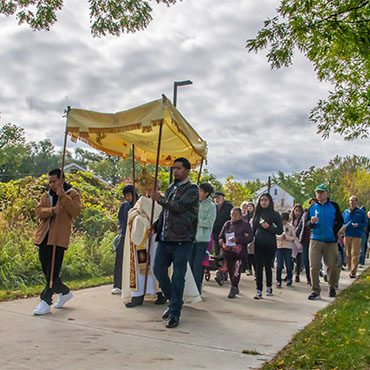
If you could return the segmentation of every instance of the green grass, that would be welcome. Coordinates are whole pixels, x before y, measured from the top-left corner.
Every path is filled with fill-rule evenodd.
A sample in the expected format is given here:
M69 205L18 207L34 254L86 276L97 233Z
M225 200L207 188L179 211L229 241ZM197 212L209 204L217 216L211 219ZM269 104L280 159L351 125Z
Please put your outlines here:
M24 286L16 290L4 289L0 289L0 302L3 301L18 299L26 298L36 296L38 296L44 287L44 285L33 285L31 286ZM112 284L113 281L112 276L106 276L104 277L96 277L90 278L69 280L65 280L65 282L72 290L83 289L103 285L108 284Z
M324 370L329 369L344 370L357 369L370 369L370 269L366 270L349 288L340 293L335 301L326 308L317 313L315 320L295 336L289 344L270 362L264 365L263 370L282 369L317 369Z

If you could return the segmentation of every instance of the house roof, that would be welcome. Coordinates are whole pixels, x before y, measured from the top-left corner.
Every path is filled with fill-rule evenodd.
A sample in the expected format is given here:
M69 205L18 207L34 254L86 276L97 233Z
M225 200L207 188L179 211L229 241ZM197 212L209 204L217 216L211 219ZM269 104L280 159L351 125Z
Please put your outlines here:
M266 193L268 190L268 186L264 186L260 188L256 193L257 197L263 193ZM291 194L282 187L280 185L276 184L272 184L271 187L271 188L273 187L277 187L284 191L285 192L291 197L294 198Z
M90 172L90 171L75 163L71 163L69 164L64 166L64 171L66 171L70 169L74 168L80 171L86 172Z
M87 172L92 174L94 178L98 179L99 180L108 185L110 183L103 178L97 175L96 175L89 170L73 162L69 164L64 166L64 172L68 172L68 170L75 169L82 172Z

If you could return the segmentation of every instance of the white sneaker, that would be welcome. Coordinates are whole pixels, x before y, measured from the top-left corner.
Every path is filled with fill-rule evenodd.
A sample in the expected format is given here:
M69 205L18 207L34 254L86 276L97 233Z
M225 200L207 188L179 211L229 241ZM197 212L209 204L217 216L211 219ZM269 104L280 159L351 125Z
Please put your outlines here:
M114 288L111 290L111 294L116 295L121 294L121 289L119 288Z
M256 292L256 296L255 294L254 299L260 300L261 298L262 300L262 291L261 291L257 289Z
M72 292L70 292L64 295L60 293L56 303L54 305L55 308L62 308L66 302L73 298L73 296Z
M37 307L35 307L32 313L34 314L32 315L42 315L47 314L51 312L50 307L50 306L46 301L42 300L41 300Z
M266 296L272 296L273 294L273 292L272 287L267 287L266 292Z

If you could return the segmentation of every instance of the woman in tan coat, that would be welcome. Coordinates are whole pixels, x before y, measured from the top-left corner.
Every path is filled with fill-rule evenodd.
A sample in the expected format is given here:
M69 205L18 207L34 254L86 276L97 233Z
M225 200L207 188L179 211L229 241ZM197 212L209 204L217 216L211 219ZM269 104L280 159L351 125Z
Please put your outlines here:
M61 308L69 300L73 297L68 287L64 284L59 276L65 251L68 247L72 229L73 220L80 214L81 208L81 201L80 194L67 183L65 181L64 175L60 169L55 169L48 172L49 180L49 190L42 195L39 203L36 209L36 216L41 220L36 230L34 244L39 247L39 258L46 281L46 285L40 296L40 303L33 311L33 315L42 315L50 312L50 307L52 303L52 297L54 293L60 293L54 308ZM50 288L51 263L53 250L53 246L56 246L55 261L53 277L53 286Z

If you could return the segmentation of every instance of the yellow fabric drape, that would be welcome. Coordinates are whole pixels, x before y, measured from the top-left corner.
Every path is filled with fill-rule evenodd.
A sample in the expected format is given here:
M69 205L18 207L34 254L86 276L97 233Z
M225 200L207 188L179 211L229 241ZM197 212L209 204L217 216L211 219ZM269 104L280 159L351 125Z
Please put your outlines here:
M80 139L91 146L108 154L128 158L131 144L135 144L135 159L143 163L155 163L156 159L158 136L160 123L163 122L161 149L159 165L171 165L175 157L186 157L194 167L200 164L202 159L206 160L207 152L206 143L167 98L162 98L128 110L112 114L102 113L79 109L71 109L68 114L67 121L67 133L75 140Z

